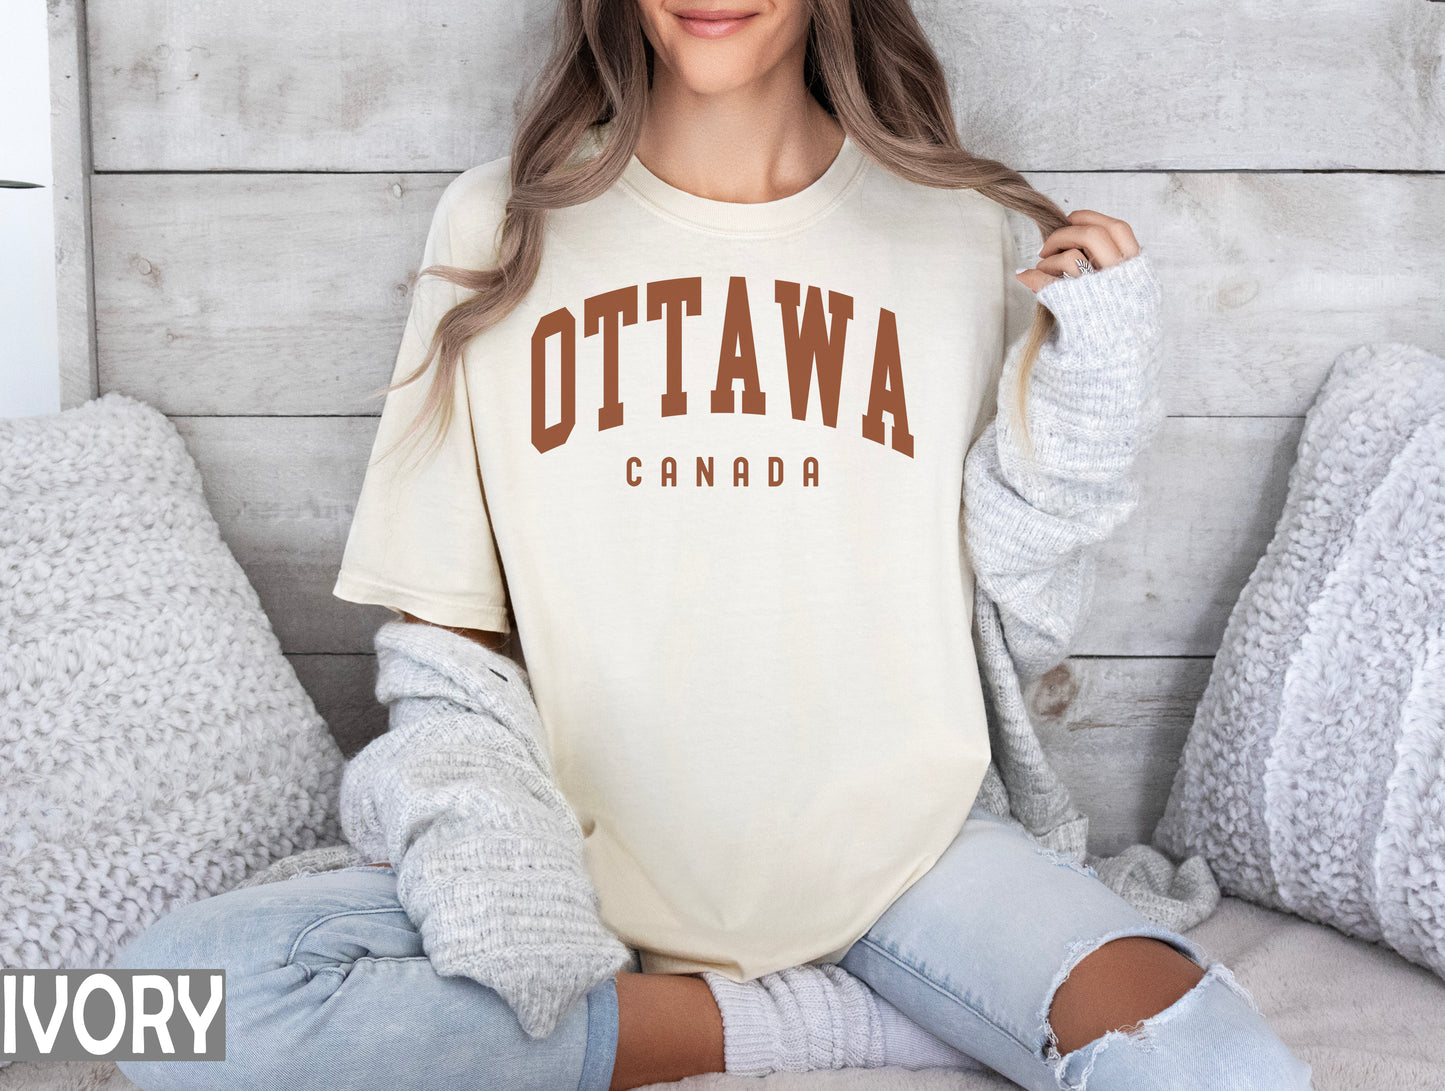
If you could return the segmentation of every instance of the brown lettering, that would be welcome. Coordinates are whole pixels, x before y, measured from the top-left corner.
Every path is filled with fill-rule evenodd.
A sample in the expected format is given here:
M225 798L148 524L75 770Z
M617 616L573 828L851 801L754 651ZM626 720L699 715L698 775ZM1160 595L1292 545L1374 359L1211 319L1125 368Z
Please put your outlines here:
M909 434L895 314L890 309L880 309L880 314L867 412L862 416L862 435L881 444L885 441L882 415L885 410L893 416L891 439L893 449L913 457L913 435Z
M711 408L713 413L730 413L734 411L733 381L741 379L744 385L742 396L742 413L763 414L765 410L765 395L760 388L756 353L745 279L741 276L731 276L729 282L716 384L711 394Z
M830 290L828 294L828 311L832 318L831 327L824 316L820 289L809 285L803 316L799 323L800 284L778 280L775 284L775 299L782 307L785 350L789 380L792 417L799 420L805 419L815 363L818 375L819 396L824 423L830 427L836 426L847 323L852 316L853 297Z
M666 315L666 390L661 399L661 416L679 415L686 413L686 392L681 389L682 373L682 336L681 325L683 314L696 316L701 313L701 276L651 281L647 285L647 320L654 321Z
M541 453L565 443L575 423L576 379L575 356L576 320L568 308L563 307L542 316L535 327L531 342L532 399L531 416L533 446ZM551 426L545 424L546 380L546 340L554 334L560 336L561 354L560 393L561 419Z
M619 343L619 326L635 324L638 320L638 293L636 284L586 298L584 302L584 336L593 336L601 330L603 334L603 403L598 412L598 431L623 424L623 405L618 399Z

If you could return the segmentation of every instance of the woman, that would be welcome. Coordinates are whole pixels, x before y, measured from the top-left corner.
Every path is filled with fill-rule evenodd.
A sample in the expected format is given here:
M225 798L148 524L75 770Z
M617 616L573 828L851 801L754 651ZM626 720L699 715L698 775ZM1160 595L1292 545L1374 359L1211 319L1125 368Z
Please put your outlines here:
M1128 320L1154 300L1149 264L1127 222L1089 209L1066 216L1015 172L960 147L940 67L905 0L741 0L725 11L690 0L562 0L557 46L507 157L464 172L438 203L408 324L335 592L468 637L495 654L518 628L556 779L586 833L585 858L607 922L648 972L609 975L543 1037L523 1036L508 1006L478 981L437 973L402 905L392 867L364 865L208 899L173 914L125 952L123 965L228 965L236 1015L222 1065L121 1064L143 1088L266 1085L629 1088L716 1070L751 1074L848 1065L989 1065L1026 1088L1308 1087L1308 1070L1271 1032L1238 984L1184 936L1153 925L1085 868L1042 852L1021 826L974 803L989 763L987 723L970 628L974 583L957 523L966 455L1007 487L976 519L1089 520L1090 474L1117 484L1120 467L1067 466L1112 419L1090 413L1138 385L1149 342ZM1037 265L1014 273L1006 208L1031 216L1045 237ZM422 469L388 459L434 424ZM1007 619L1019 648L1035 623L1020 609ZM1058 405L1069 370L1087 397ZM964 513L971 546L988 547Z

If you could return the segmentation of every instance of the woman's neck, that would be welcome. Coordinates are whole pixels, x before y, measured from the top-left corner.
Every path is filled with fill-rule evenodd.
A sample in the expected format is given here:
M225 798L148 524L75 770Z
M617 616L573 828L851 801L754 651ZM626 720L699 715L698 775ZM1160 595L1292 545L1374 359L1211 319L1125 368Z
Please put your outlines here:
M744 203L772 201L802 190L821 176L838 155L844 135L841 125L813 98L798 73L784 72L734 91L700 96L657 67L635 155L654 174L679 189L713 200Z

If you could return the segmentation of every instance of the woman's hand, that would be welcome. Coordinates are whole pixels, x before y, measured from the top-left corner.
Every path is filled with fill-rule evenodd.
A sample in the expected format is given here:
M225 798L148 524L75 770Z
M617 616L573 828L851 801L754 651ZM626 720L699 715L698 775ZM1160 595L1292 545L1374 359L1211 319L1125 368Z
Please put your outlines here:
M1077 209L1067 215L1068 225L1055 230L1044 241L1038 265L1016 273L1016 279L1036 293L1047 284L1054 283L1062 276L1080 277L1076 258L1085 258L1097 269L1109 267L1139 254L1141 249L1129 224L1121 220L1090 209Z

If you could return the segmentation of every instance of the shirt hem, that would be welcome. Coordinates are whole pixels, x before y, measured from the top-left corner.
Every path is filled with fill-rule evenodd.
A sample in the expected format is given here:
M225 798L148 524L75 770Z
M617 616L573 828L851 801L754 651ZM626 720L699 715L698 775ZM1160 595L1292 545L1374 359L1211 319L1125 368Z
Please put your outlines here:
M343 573L339 575L331 592L334 597L358 604L380 605L405 612L442 626L477 629L505 633L512 632L506 605L493 602L460 602L455 599L419 592L370 578Z

